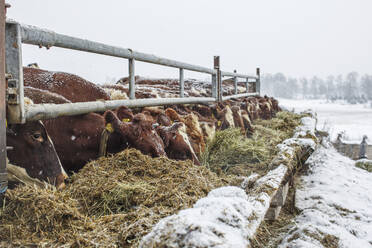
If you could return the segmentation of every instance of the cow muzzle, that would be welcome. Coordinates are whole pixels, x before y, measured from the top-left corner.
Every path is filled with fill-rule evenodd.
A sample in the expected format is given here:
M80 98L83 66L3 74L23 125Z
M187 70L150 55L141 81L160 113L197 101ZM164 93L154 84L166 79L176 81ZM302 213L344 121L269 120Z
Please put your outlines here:
M56 178L56 183L55 185L58 190L63 190L66 186L64 181L65 181L66 178L67 180L67 175L63 173L59 174Z

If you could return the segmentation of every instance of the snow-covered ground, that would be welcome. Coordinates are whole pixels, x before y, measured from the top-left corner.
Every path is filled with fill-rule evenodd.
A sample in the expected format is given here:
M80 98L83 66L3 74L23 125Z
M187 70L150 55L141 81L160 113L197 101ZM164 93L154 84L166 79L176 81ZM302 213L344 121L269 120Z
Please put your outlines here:
M354 166L355 162L337 153L333 147L325 146L316 150L307 162L310 168L308 174L301 177L302 187L298 188L296 194L296 207L300 209L301 213L296 217L296 224L283 240L282 244L278 247L336 247L365 248L372 247L372 174L364 170ZM328 246L324 245L327 242Z
M344 137L346 141L354 141L359 144L362 140L363 135L367 135L371 141L372 139L372 108L367 104L360 104L352 105L341 103L328 103L324 100L299 100L279 99L279 104L289 110L295 110L295 112L300 112L304 110L311 109L317 113L318 121L317 129L322 130L329 131L332 141L336 139L338 132L345 131L346 136Z

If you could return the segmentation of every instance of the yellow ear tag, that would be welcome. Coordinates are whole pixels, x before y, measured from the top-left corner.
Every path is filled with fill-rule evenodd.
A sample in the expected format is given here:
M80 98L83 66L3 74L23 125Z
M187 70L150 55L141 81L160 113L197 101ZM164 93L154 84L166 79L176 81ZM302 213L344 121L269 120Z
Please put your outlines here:
M122 119L122 122L130 122L130 119L129 118L126 118Z
M114 131L114 130L111 123L108 123L106 126L106 130L111 133L115 132Z
M217 126L221 126L221 124L222 124L220 120L218 120L217 125Z

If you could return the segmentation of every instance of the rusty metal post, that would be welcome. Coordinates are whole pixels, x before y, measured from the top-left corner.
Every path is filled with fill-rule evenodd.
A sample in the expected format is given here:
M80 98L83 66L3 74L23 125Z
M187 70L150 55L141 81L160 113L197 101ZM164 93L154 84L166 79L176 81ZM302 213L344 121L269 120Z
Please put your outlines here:
M184 96L184 70L185 69L181 68L179 70L179 75L180 91L180 97L183 98Z
M131 99L135 99L135 61L133 58L128 60L129 66L129 98Z
M216 77L217 81L216 98L216 99L218 102L222 101L222 83L221 76L222 78L220 67L220 57L218 56L214 56L214 69L215 69L217 73Z
M234 93L235 95L238 94L238 87L237 89L238 85L237 77L236 76L233 78L234 82ZM234 73L237 73L236 69L235 71L234 69Z
M257 74L256 87L255 92L257 92L259 96L260 94L260 68L256 68L256 76Z
M5 16L6 12L5 5L5 0L0 0L0 202L1 204L3 199L3 195L6 191L7 187L7 182L6 161L6 109L5 94L6 90L5 71ZM2 208L2 203L0 206Z

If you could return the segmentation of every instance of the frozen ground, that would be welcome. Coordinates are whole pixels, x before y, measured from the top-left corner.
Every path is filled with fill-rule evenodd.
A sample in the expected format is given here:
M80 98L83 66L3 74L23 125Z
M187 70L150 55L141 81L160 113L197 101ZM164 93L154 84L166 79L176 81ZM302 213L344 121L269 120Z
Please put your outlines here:
M333 142L336 138L338 133L342 131L346 132L345 141L354 141L357 143L361 143L363 135L367 135L370 142L372 139L372 109L366 104L351 105L340 103L328 103L324 100L299 100L279 99L280 105L290 110L294 109L296 112L300 112L304 110L311 109L317 113L318 119L317 129L328 131Z
M334 247L365 248L372 247L372 173L365 171L354 166L355 162L341 155L335 151L333 147L320 147L307 161L310 167L307 175L301 177L302 187L298 188L296 194L296 207L300 209L301 213L296 217L296 224L284 239L282 243L279 247L302 247L306 248L315 247Z

